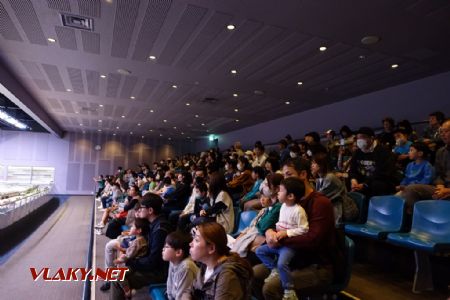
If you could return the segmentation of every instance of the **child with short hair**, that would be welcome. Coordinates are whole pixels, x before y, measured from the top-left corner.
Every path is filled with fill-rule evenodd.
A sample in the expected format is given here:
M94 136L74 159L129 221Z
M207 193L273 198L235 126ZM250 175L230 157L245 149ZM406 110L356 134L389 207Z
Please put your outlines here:
M277 247L273 247L273 243L288 237L298 236L306 233L309 228L308 222L305 210L299 204L300 200L304 197L305 191L304 183L298 178L294 177L290 177L285 179L281 182L278 194L278 199L282 204L279 216L279 220L276 224L276 231L270 230L267 234L269 244L265 244L256 249L256 254L266 267L270 269L271 273L266 281L279 276L284 290L283 300L294 300L298 299L294 289L294 283L290 273L289 264L295 254L294 250L285 246ZM277 260L274 256L278 256Z
M162 253L163 261L169 261L169 269L167 283L167 298L170 300L175 300L189 298L190 300L191 287L199 269L189 256L190 243L193 238L189 235L180 231L171 232L166 238L165 243Z
M119 265L124 265L129 259L143 257L147 254L148 249L148 245L147 236L148 236L150 223L149 223L148 219L140 218L136 218L132 227L131 227L129 235L137 237L132 241L126 239L121 242L119 249L122 253L118 258L114 260L114 264ZM126 279L120 283L121 286L124 291L126 299L131 297L131 292L130 285Z

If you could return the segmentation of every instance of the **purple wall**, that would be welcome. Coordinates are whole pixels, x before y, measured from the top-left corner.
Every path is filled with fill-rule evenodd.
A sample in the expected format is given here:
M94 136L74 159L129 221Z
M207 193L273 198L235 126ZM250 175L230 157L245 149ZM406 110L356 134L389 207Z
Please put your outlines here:
M0 166L43 166L55 168L55 184L52 194L90 194L94 188L93 176L100 174L112 174L118 165L135 167L142 162L152 163L153 161L163 159L192 151L194 144L189 142L174 141L170 144L158 139L142 139L128 135L119 137L105 134L89 133L84 134L78 133L69 133L62 140L50 134L13 131L0 131ZM6 180L6 168L1 168L0 173L0 180ZM101 150L95 150L96 145L100 146Z
M264 143L274 143L289 133L295 138L301 138L306 133L313 130L322 133L331 128L337 131L344 123L354 129L364 125L375 127L380 127L382 118L390 116L397 120L408 119L413 122L427 119L429 113L438 110L443 111L446 115L450 115L450 72L437 75L368 94L363 95L332 104L287 116L224 134L219 135L219 145L221 149L227 148L236 141L240 141L246 148L252 147L255 141L260 140ZM202 151L212 146L206 137L196 143L196 151Z

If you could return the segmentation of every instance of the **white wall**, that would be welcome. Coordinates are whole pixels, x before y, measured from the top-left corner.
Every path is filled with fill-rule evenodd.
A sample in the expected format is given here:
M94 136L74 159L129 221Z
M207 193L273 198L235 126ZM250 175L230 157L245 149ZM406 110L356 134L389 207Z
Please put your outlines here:
M236 141L240 141L246 148L251 147L255 141L260 140L264 143L271 143L276 142L289 133L294 139L301 138L309 131L317 131L321 133L331 128L338 131L342 125L346 125L355 130L362 126L381 127L381 120L385 117L389 116L397 120L407 119L413 122L427 119L429 113L439 110L450 116L450 72L448 72L408 83L352 98L339 102L298 113L234 131L219 135L219 148L226 149ZM212 146L206 138L197 142L196 151L202 151Z

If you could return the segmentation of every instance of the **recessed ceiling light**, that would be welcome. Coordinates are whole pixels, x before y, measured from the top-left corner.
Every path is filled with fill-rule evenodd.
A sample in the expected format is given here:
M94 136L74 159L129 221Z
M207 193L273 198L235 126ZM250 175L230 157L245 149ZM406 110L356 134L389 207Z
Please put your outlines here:
M164 136L162 135L164 134L160 134L160 137Z
M132 72L130 70L119 68L121 69L117 69L117 71L119 74L126 75L130 75Z
M172 128L176 130L178 128L175 126Z
M100 129L98 129L98 132L102 132L102 130Z
M288 105L290 104L290 101L285 101L285 104Z
M239 119L235 119L235 122L239 122Z
M254 90L254 94L259 95L264 95L264 91L258 90Z
M141 126L141 123L138 123L137 126Z
M235 108L234 111L237 112L240 110L237 108Z
M324 46L320 46L322 47L319 47L319 49L322 53L323 52L327 50L327 47Z
M151 132L153 132L153 129L148 130Z
M98 120L99 123L103 122L101 121L103 120Z
M104 79L105 78L108 76L102 74L102 75L99 76Z
M300 82L297 82L298 87L299 86L303 85L303 82L299 81Z
M83 131L81 132L84 134L87 132Z
M233 97L238 97L238 95L239 94L235 93L234 92Z
M119 129L119 126L117 126L116 129Z
M115 134L117 133L113 133L113 136L117 135Z
M125 115L122 115L121 118L125 118Z
M365 59L366 58L365 55L359 55L359 57L357 58L361 59Z
M378 36L366 36L362 38L361 41L362 44L369 45L374 44L380 41L380 37Z
M201 123L201 126L205 126L205 123Z
M230 30L234 30L235 29L235 25L231 24L229 24L228 26L227 24L227 29Z
M55 43L56 41L56 40L52 38L48 38L47 40L52 43Z
M71 92L73 90L69 89L66 89L67 92Z
M186 106L190 106L190 103L188 102L187 101Z
M156 60L156 56L150 55L149 58L151 60Z
M177 85L172 85L172 88L176 89L177 87Z
M196 113L195 118L199 118L199 115L197 114Z
M169 137L168 140L171 140L171 137Z
M184 135L184 132L181 132L181 135Z
M134 100L136 98L133 96L131 96L130 99Z
M79 112L77 111L74 112L77 114L79 114Z
M162 121L165 123L167 123L167 120L165 119Z
M150 112L153 113L155 111L152 109L150 109Z
M99 107L104 107L104 105L103 104L99 104Z
M141 136L142 140L145 136Z
M232 74L237 74L237 70L234 70L234 69L230 71Z
M80 126L83 126L82 122L81 124L80 122Z
M132 135L133 133L131 130L130 134Z
M399 65L397 64L392 64L391 67L393 69L395 69L399 67Z

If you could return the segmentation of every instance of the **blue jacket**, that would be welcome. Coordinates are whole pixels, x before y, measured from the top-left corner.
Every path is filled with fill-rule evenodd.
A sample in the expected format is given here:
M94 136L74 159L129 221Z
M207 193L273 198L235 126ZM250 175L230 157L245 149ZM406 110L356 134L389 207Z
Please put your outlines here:
M407 165L405 172L405 176L399 185L422 184L431 184L433 180L434 176L434 169L432 165L427 161L425 160L420 163L412 162Z

